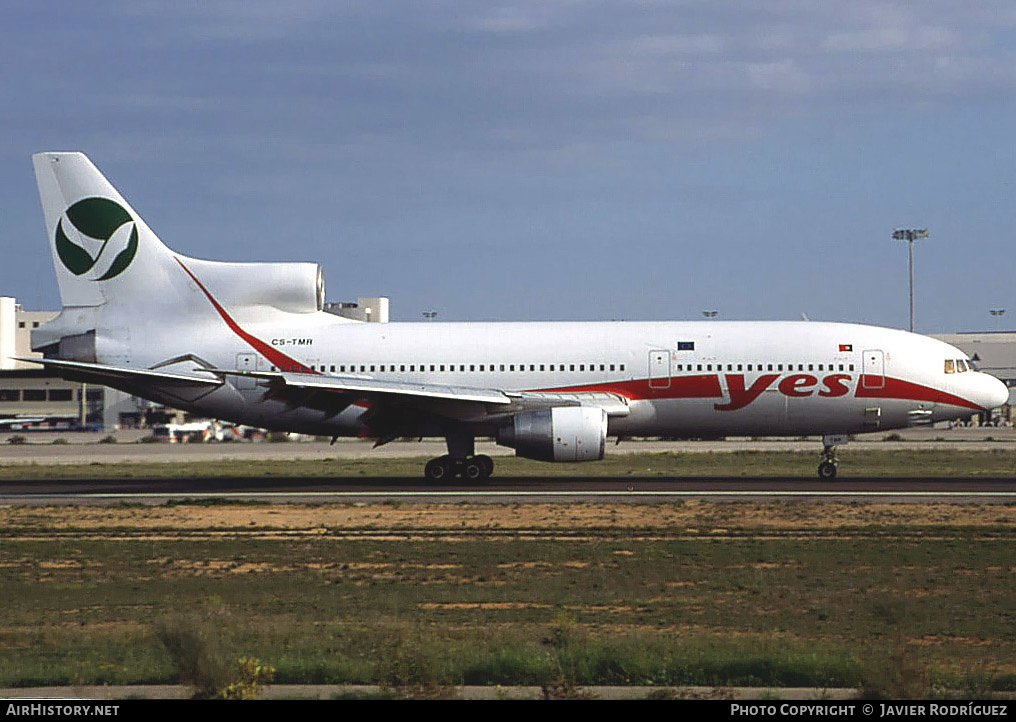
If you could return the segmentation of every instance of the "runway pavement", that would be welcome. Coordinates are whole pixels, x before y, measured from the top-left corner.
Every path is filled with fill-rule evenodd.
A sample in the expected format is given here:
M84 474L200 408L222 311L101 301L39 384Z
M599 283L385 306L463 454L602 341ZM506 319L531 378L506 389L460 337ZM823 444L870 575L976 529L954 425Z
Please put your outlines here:
M295 459L434 457L447 453L444 442L436 439L417 441L396 441L374 449L372 441L343 439L331 445L328 441L239 443L137 443L147 432L125 431L113 434L118 443L98 443L107 433L40 432L0 435L0 464L64 464L136 462L159 463L235 458L249 460L280 461ZM1016 447L1016 428L981 427L946 429L923 428L859 435L851 446L882 449L919 448L950 448L973 450ZM654 440L625 440L618 444L608 443L607 454L667 452L702 453L734 452L749 449L764 451L821 451L820 436L796 439L758 438L732 438L725 440L660 441ZM476 445L477 452L494 456L512 455L515 451L480 439ZM11 436L22 436L26 443L16 444L8 443Z
M176 479L167 465L166 478L142 479L99 478L0 482L0 504L113 503L131 502L156 504L183 499L259 500L277 502L319 502L368 503L389 500L440 502L613 501L644 503L685 499L740 500L783 499L808 500L1012 503L1016 500L1016 478L855 478L821 481L817 479L645 477L605 478L601 477L493 478L479 487L462 482L436 486L417 478L337 478L275 477L268 479L228 478ZM342 440L332 445L325 441L273 443L136 443L140 432L121 432L116 443L97 443L105 434L26 434L27 443L9 444L0 436L0 464L166 463L226 459L251 460L282 464L292 459L431 457L446 453L440 440L399 441L374 449L368 441ZM1016 431L1009 428L959 428L955 429L914 429L865 435L850 444L871 449L922 448L983 449L1016 448ZM820 451L819 437L800 439L731 439L720 441L625 441L608 449L609 454L657 452L718 453L755 449L765 451ZM494 456L513 454L512 450L480 440L476 451Z
M0 481L0 504L100 504L137 503L158 504L183 500L258 501L284 503L375 503L385 501L460 503L593 502L652 503L694 499L718 501L773 500L939 503L1016 503L1016 478L940 478L932 479L854 478L847 480L826 481L803 479L707 477L693 478L627 477L622 480L598 477L540 478L493 478L482 485L454 483L437 486L417 478L284 478L259 479L218 477L189 479L113 479Z

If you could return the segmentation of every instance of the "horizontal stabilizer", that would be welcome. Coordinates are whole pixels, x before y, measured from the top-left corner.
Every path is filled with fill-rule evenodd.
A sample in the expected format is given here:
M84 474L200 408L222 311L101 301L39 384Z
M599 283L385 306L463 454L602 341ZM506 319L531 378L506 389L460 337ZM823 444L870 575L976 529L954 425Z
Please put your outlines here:
M192 385L196 387L211 388L221 386L221 381L202 377L156 371L145 369L136 369L81 362L52 359L21 358L16 360L42 365L57 372L63 378L101 384L116 387L116 382L127 381L137 383L166 383Z
M224 386L221 380L145 369L136 369L64 360L23 358L18 360L39 364L54 372L62 378L73 381L105 385L135 395L170 404L182 402L192 403Z

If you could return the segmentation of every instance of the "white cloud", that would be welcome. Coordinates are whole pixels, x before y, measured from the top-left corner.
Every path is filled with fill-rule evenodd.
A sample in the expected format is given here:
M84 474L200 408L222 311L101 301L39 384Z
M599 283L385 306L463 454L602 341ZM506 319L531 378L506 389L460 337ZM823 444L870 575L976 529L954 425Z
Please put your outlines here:
M939 52L957 48L962 44L956 33L946 28L930 26L916 27L885 26L850 32L836 33L828 36L823 43L823 48L837 52L876 53L899 52L914 53Z
M721 53L724 49L726 44L722 36L715 34L699 34L695 35L681 34L655 34L640 36L627 43L627 50L633 55L662 57L673 56L715 55Z

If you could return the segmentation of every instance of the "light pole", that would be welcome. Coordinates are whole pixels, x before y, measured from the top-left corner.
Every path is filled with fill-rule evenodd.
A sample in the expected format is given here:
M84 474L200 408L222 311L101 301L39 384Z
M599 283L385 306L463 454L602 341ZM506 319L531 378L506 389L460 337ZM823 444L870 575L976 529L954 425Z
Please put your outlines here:
M909 260L909 288L910 310L910 318L909 331L914 332L914 289L913 256L913 240L925 239L929 237L928 229L895 229L891 237L895 240L904 240L908 242Z
M989 312L991 315L995 317L995 321L996 331L999 331L1000 323L1000 318L1005 312L1005 308L1000 308L996 309L990 309Z

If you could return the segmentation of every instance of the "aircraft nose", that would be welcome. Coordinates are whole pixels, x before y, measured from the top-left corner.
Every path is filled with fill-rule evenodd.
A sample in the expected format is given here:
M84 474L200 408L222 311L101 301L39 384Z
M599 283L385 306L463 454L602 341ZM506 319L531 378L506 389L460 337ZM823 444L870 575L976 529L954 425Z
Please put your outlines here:
M982 374L983 378L983 389L979 395L978 403L986 410L990 410L998 407L1008 402L1009 396L1009 390L1003 382L987 374Z

